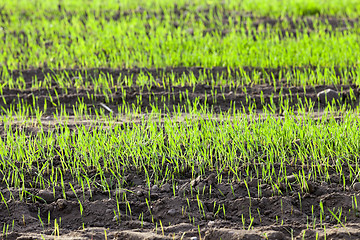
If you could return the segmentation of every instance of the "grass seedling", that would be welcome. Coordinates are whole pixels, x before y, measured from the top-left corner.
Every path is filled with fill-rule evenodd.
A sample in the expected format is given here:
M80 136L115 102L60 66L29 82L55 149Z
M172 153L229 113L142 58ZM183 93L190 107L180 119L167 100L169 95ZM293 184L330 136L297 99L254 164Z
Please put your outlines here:
M200 240L202 239L200 227L200 225L198 225L198 229L199 237Z
M355 194L353 197L352 195L352 208L354 212L354 215L357 217L359 217L358 208L357 199Z
M52 235L59 237L60 235L60 227L58 223L56 218L55 217L54 224L54 230Z
M332 211L328 208L328 210L331 214L344 229L345 229L349 236L350 236L350 234L346 227L345 226L341 221L341 211L340 209L340 213L338 209L339 215L338 217L333 211Z
M40 209L38 209L38 218L40 222L41 226L43 229L44 230L45 229L44 224L41 218L40 211Z
M49 226L50 226L51 220L50 214L51 214L49 210L48 212L48 216L47 221L48 219L47 224Z
M222 204L223 215L225 220L226 220L226 212L224 204Z
M4 201L4 203L9 214L10 214L10 212L8 204L2 193L0 192L1 197L2 201L3 203Z
M242 227L245 231L245 219L243 214L241 214L242 223Z
M165 236L164 230L161 220L159 220L160 225L163 237L164 236Z
M150 205L148 199L144 199L146 200L146 205L147 203L148 210L151 216L153 224L154 222L154 220Z
M257 210L259 218L260 224L262 221L260 211L260 209L258 207Z

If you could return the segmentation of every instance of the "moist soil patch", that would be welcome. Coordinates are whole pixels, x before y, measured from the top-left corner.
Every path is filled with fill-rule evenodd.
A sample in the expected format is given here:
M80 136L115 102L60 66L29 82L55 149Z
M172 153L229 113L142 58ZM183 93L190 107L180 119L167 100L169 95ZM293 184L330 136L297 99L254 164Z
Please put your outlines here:
M36 173L29 168L24 180L25 195L22 190L7 187L5 181L0 184L2 196L8 201L0 203L0 221L3 225L3 239L54 239L57 234L63 239L149 239L221 239L285 239L320 238L335 239L339 238L358 239L360 226L357 203L353 201L359 195L348 178L344 189L343 179L339 179L335 170L326 182L307 182L306 188L289 180L287 184L276 186L267 184L265 179L254 178L246 184L238 181L225 169L221 182L213 172L206 173L205 177L193 176L185 171L172 181L148 186L143 171L136 169L124 170L123 179L126 183L122 189L104 190L99 179L98 188L84 188L77 183L70 174L64 174L64 187L57 187L42 190L36 181ZM206 84L198 84L194 86L154 86L146 87L136 86L123 87L122 92L113 88L107 101L104 94L96 93L94 98L89 98L88 93L95 93L94 88L85 89L69 88L65 91L58 86L46 89L21 90L7 89L2 96L3 111L18 103L32 104L35 98L39 107L43 110L45 101L64 104L70 109L80 100L90 107L99 109L104 102L116 115L118 107L124 104L137 104L140 96L142 100L140 106L142 111L151 110L152 105L166 106L169 110L175 106L188 107L186 101L182 100L186 95L190 102L206 103L214 112L226 111L232 108L239 109L253 101L260 113L265 106L279 106L281 99L289 99L293 107L301 101L313 101L316 106L324 107L317 97L318 92L331 88L339 92L339 101L347 101L355 106L358 101L350 98L350 91L357 100L359 96L356 84L306 87L287 86L284 82L281 88L268 84L234 87L230 85L221 86ZM44 131L52 131L58 123L51 116L59 108L49 105L42 119L48 127L25 126L20 122L13 121L13 131L26 131L31 138ZM150 69L146 72L156 78L164 73L187 74L191 72L195 74L205 71L211 71L214 75L228 70L224 68L205 69L201 68L169 68L164 70ZM41 82L50 70L36 69L24 71L13 71L11 75L24 77L27 87L35 75ZM115 77L124 74L140 74L144 69L119 70L103 69L86 71L89 75L94 77L102 71L109 73ZM68 109L70 130L76 131L77 126L82 125L89 127L96 125L93 120L78 120L72 111ZM291 174L298 172L305 167L288 165L286 170L291 180ZM125 119L118 124L143 124L140 117L131 119ZM86 169L86 173L96 178L96 170ZM55 157L52 163L55 168L60 166L61 162ZM0 131L3 137L6 129L1 124ZM332 213L338 216L341 211L342 218L337 220ZM73 77L81 70L72 70ZM14 167L22 167L15 160ZM274 166L274 172L279 171L279 166ZM244 167L241 174L247 174ZM42 160L33 164L43 164ZM342 225L346 217L346 227ZM110 178L108 184L112 184Z
M316 181L306 180L300 185L293 176L301 171L306 177L312 169L289 162L288 166L272 165L274 178L286 169L287 179L279 185L255 175L261 165L242 166L238 171L244 178L249 175L254 176L247 182L241 181L228 169L222 169L222 176L212 171L203 174L190 172L186 168L170 181L147 185L147 179L143 169L124 169L121 174L122 187L118 188L104 166L104 179L100 179L96 169L91 167L73 170L92 178L94 183L91 188L79 184L73 173L64 171L61 181L52 188L43 189L37 179L39 173L32 170L49 163L42 159L25 167L18 161L0 156L0 161L11 161L13 170L26 168L24 177L21 181L22 189L7 187L11 180L4 177L12 174L0 172L0 188L1 192L0 217L2 239L203 239L360 239L359 207L356 200L360 197L360 188L350 180L348 169L356 167L330 162L329 178ZM28 125L16 117L9 122L13 132L24 131L30 139L44 132L55 131L56 126L67 124L70 131L75 132L80 125L90 129L103 123L98 119L78 119L73 107L79 104L86 104L88 109L97 110L102 109L107 113L118 114L122 106L136 106L143 114L156 106L164 114L171 114L173 109L178 109L188 119L187 110L197 104L207 106L207 110L217 113L233 110L249 111L250 103L258 115L270 108L281 119L282 113L280 106L286 99L291 107L295 108L304 103L312 102L320 110L317 117L321 117L326 104L318 98L317 94L326 89L335 90L339 95L335 106L340 108L346 103L349 110L359 105L359 89L352 79L343 79L344 72L357 71L355 67L332 67L333 73L339 80L337 84L309 86L281 79L284 73L328 71L328 67L310 66L284 68L267 68L245 67L241 69L222 67L207 68L199 67L172 67L153 69L142 68L122 69L99 68L95 69L37 69L0 71L0 77L6 81L11 77L14 83L21 82L23 89L3 88L0 104L2 113L20 110L17 105L37 106L43 113L41 120L45 126L38 127L33 113ZM223 37L235 32L252 36L255 41L265 37L278 36L280 41L286 38L300 38L320 31L332 35L356 31L358 18L322 16L319 9L310 9L297 18L287 16L279 18L257 16L251 12L238 12L221 7L201 6L195 9L190 6L179 7L175 5L166 12L140 8L132 11L119 10L78 13L64 8L60 3L57 11L47 11L39 17L46 20L67 19L70 23L75 19L80 20L86 29L90 16L107 21L124 21L141 15L149 21L154 18L169 22L172 29L185 29L185 34L194 35L193 20L203 23L202 35L219 35ZM173 76L178 79L185 75L197 78L204 75L211 76L198 84L192 85L162 81L166 77ZM22 30L3 31L2 40L15 36L24 46L34 36ZM108 89L106 94L92 83L101 76L107 79L111 78L122 84ZM126 126L143 123L148 117L140 114L131 118L120 119L117 123ZM260 82L244 84L239 77L243 73L260 78ZM11 22L12 13L0 8L0 20L5 24ZM24 11L20 18L22 22L34 22L40 20L31 13ZM66 105L67 120L55 119L53 114L61 111L60 105ZM137 80L144 75L154 80L151 85L138 85ZM49 49L54 43L50 40L45 43L37 36L36 43ZM8 130L4 123L0 123L0 135L4 141ZM53 169L60 168L62 163L58 155L51 162ZM71 36L58 35L67 44L73 44ZM150 24L145 23L145 31L150 34L154 30ZM50 182L51 173L44 171L42 178ZM338 168L345 172L343 179L338 176ZM124 79L133 78L134 84L126 84ZM57 79L63 79L67 86L66 90ZM106 50L99 50L98 55L107 55ZM44 29L35 29L36 36ZM42 87L33 87L40 81ZM77 84L80 74L82 83ZM7 69L6 62L2 69ZM336 120L343 120L340 115ZM225 82L221 79L232 79Z
M334 162L329 179L317 182L308 181L305 187L293 182L292 174L303 170L308 173L306 166L286 166L289 177L288 183L277 186L268 184L266 179L254 178L246 183L237 181L227 168L223 171L222 179L217 178L213 171L202 176L197 175L193 176L185 170L171 181L155 185L146 185L145 173L138 169L126 169L122 174L124 186L120 189L113 186L110 178L106 179L112 190L105 190L102 186L103 182L98 179L97 187L89 188L80 186L70 173L64 174L64 187L41 189L36 180L37 173L32 171L30 166L23 182L24 189L7 188L6 181L0 183L2 197L8 201L0 203L0 221L3 225L3 239L55 239L58 234L61 239L193 239L284 239L325 239L356 239L360 238L359 210L355 199L359 197L359 193L353 186L349 179L339 179ZM54 87L38 89L29 89L35 76L41 81L51 71L46 69L31 70L10 72L14 77L23 76L26 83L26 90L8 89L4 90L1 103L3 112L19 103L32 105L35 98L37 106L43 111L45 99L48 105L41 122L47 122L44 127L26 126L18 119L12 120L13 131L26 131L29 138L46 131L53 131L57 124L66 124L51 117L59 108L48 103L65 104L69 115L69 129L74 132L80 124L90 128L98 123L93 120L82 120L75 117L72 107L81 101L91 108L100 109L105 103L116 115L118 107L124 104L137 105L144 113L156 104L166 113L165 105L169 109L179 106L186 117L185 109L189 107L187 100L191 103L207 104L210 110L217 113L235 108L240 110L251 102L256 103L256 109L260 114L265 107L273 106L281 119L281 112L278 106L283 99L289 99L290 106L295 106L301 102L311 101L322 109L326 105L318 100L317 93L330 88L339 92L339 108L346 101L350 107L358 105L358 86L354 84L307 86L292 86L280 81L279 85L267 84L250 84L239 87L228 85L219 86L206 83L193 86L175 86L171 85L146 87L138 86L126 86L121 90L113 88L108 96L95 92L93 85L86 89L70 87L65 91L54 83ZM147 69L147 74L151 74L156 79L166 73L174 73L178 75L209 71L214 74L228 72L227 68L168 68L164 69ZM116 78L123 74L139 74L145 69L118 70L103 69L86 70L89 76L95 77L102 72L110 73ZM119 121L119 124L142 124L142 120L146 119L145 115ZM96 179L96 171L90 168L83 171ZM60 166L61 162L55 157L52 163L55 168ZM72 70L69 77L74 77L83 70ZM0 131L2 138L6 133L5 126L1 124ZM254 166L239 171L245 176ZM275 176L279 171L280 166L274 165ZM20 163L14 161L14 167L21 167ZM276 73L277 69L266 69ZM89 97L89 93L94 94L93 98ZM40 160L36 164L45 164ZM341 121L341 115L337 120Z
M8 73L16 80L21 76L24 80L25 90L13 89L3 89L2 99L0 105L4 110L8 110L20 103L32 106L35 102L39 108L46 115L52 115L57 111L61 111L61 105L65 105L67 114L74 115L73 105L85 103L89 109L102 109L104 104L114 113L118 114L118 109L125 105L129 106L136 105L142 112L151 111L153 105L165 113L171 113L174 108L179 109L184 112L196 102L201 105L206 104L208 110L218 113L232 109L246 109L253 103L252 107L260 111L269 106L276 112L281 111L280 104L287 100L290 107L296 107L299 103L312 102L314 106L324 108L327 104L317 97L318 92L328 89L335 90L339 95L339 103L347 103L348 107L357 106L359 93L357 85L350 80L342 80L349 83L341 83L334 85L297 86L282 79L272 82L260 81L263 83L249 83L245 84L236 79L239 73L239 69L221 67L209 68L192 67L190 68L183 67L179 68L149 69L81 69L52 70L48 69L38 69L19 71L12 71ZM97 78L101 75L120 80L132 76L135 83L140 74L145 74L152 77L155 82L150 85L138 85L110 87L105 93L93 85L92 80ZM213 79L191 86L184 84L175 84L171 82L163 82L161 77L173 74L176 78L191 74L198 78L201 74L217 76ZM308 67L289 69L254 68L250 67L242 69L247 73L265 76L273 75L276 80L282 71L305 71L314 68L308 65ZM55 76L63 74L68 73L68 85L66 89L59 86ZM74 87L77 75L84 76L83 81L89 84L88 88ZM48 87L32 88L35 78L40 82L50 81ZM234 79L221 84L213 84L219 80L219 76L223 76L224 80L230 77ZM336 74L340 77L344 69L334 68ZM44 106L46 101L47 105L46 112ZM46 76L54 77L47 80Z
M36 102L45 115L53 115L56 111L61 112L61 105L65 105L67 114L74 115L74 105L85 103L89 109L105 109L109 114L108 109L117 114L119 109L123 106L130 106L135 105L143 112L151 111L154 106L166 113L170 113L175 109L180 108L184 112L195 104L202 105L206 104L207 110L217 113L223 111L248 109L250 104L255 104L251 107L259 111L270 106L276 112L281 111L280 104L284 101L289 101L288 107L299 107L299 103L312 102L315 107L323 108L327 106L327 102L321 102L317 94L327 89L331 89L338 90L340 104L346 102L350 108L357 106L359 93L358 88L355 84L349 85L325 85L302 87L275 87L267 84L250 86L235 87L223 86L211 86L202 84L194 87L173 87L169 89L153 86L149 88L137 87L125 87L121 90L112 87L110 94L94 93L95 89L82 89L70 88L65 91L59 88L49 89L25 90L6 90L2 97L0 104L3 108L3 111L13 108L17 109L17 104L22 103L31 106ZM45 102L48 103L44 110Z
M121 69L105 68L93 68L85 69L81 68L63 69L59 69L39 68L23 70L7 70L7 72L0 71L0 76L4 77L11 76L16 83L20 76L25 88L31 88L35 78L40 82L47 80L50 87L55 87L59 86L57 78L62 75L64 81L69 81L74 85L76 79L81 75L84 81L92 86L93 79L97 79L100 75L107 79L111 78L115 80L120 80L120 82L127 78L132 78L134 82L142 75L152 77L156 82L163 84L160 80L164 77L174 76L175 79L191 75L198 79L200 75L209 76L204 80L206 84L214 84L214 80L225 79L230 79L236 83L242 83L240 77L242 72L249 76L259 76L264 84L271 79L271 84L274 84L274 78L277 85L283 84L284 86L304 85L299 83L293 82L289 83L285 80L278 81L280 75L288 72L292 73L314 71L321 73L328 71L328 67L322 67L309 65L300 67L291 67L265 68L246 66L241 68L227 67L214 67L210 68L200 67L176 67L154 68L125 68ZM352 83L352 79L347 79L343 79L344 72L350 71L355 71L356 67L351 66L343 67L332 66L333 73L339 80L341 85L344 80L348 83ZM171 82L164 82L170 86L178 86Z
M304 236L308 239L318 236L323 239L326 232L326 239L358 239L360 226L358 210L353 197L359 197L359 192L352 189L350 181L345 189L334 171L326 182L308 182L308 190L291 181L291 173L299 170L303 166L293 166L288 168L289 182L276 188L268 184L262 179L253 179L247 183L227 180L228 175L224 174L221 184L214 173L209 172L205 177L189 178L185 176L177 178L172 182L165 182L160 185L145 186L145 176L140 171L132 170L127 171L124 177L127 183L124 188L104 192L98 188L84 189L74 182L68 174L64 176L65 188L57 187L53 189L40 189L35 186L26 186L27 194L21 196L19 189L7 189L2 182L2 195L8 200L12 193L13 199L0 203L0 221L5 224L3 239L40 239L42 235L46 239L52 239L59 234L62 239L104 239L106 235L110 239L189 239L193 237L204 239L281 239L300 239ZM346 227L330 213L342 210L342 222L346 217ZM274 170L279 172L279 166L275 166ZM196 191L201 193L196 197ZM28 179L33 178L30 173Z

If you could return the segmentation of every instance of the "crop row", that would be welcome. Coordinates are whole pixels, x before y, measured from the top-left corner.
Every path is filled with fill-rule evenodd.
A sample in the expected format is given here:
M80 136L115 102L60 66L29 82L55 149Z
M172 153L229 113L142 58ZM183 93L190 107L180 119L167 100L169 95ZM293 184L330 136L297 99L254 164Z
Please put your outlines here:
M279 40L279 33L270 33L268 36L255 40L244 33L234 31L223 37L217 34L203 36L202 31L194 29L194 35L189 35L182 28L169 32L166 28L158 27L149 33L135 21L131 23L109 24L103 27L94 25L94 29L86 29L77 23L58 24L52 27L61 29L52 31L47 27L37 34L32 31L25 37L8 35L3 43L3 53L0 59L4 69L20 69L46 67L55 69L80 67L84 68L99 67L124 68L139 67L192 66L210 67L215 66L226 66L231 67L242 66L273 67L306 66L310 65L327 67L340 66L355 66L357 63L359 48L357 32L348 32L328 34L324 33L298 34L298 39L290 38ZM23 28L32 28L22 23ZM131 31L136 27L140 31Z
M256 15L265 16L275 16L277 17L287 15L301 16L306 15L328 15L355 16L359 13L360 9L359 3L355 0L345 0L340 2L335 0L322 1L308 0L304 0L300 1L296 0L282 1L258 0L227 1L217 0L214 1L200 0L191 1L185 0L173 1L159 0L149 0L151 1L141 0L137 1L136 3L130 0L126 0L119 2L115 0L107 1L105 5L103 1L97 0L89 2L84 0L78 1L65 0L60 2L55 0L37 1L33 4L25 0L21 0L13 2L2 0L0 3L16 13L27 11L32 11L37 15L41 15L42 11L52 12L55 16L60 11L84 12L90 9L96 13L103 11L112 12L118 10L125 10L135 12L139 9L152 9L148 11L158 11L167 9L182 8L193 10L199 10L199 6L203 8L209 7L212 8L220 7L229 10L244 12L251 12ZM33 11L36 9L40 11Z
M59 171L70 171L73 178L80 180L88 174L85 168L94 167L102 179L104 172L109 172L122 188L121 177L129 167L134 167L139 171L147 172L147 182L158 183L175 176L180 176L182 172L189 171L193 176L205 174L209 170L216 171L219 176L226 170L232 178L244 179L258 178L267 179L274 184L283 182L286 176L286 167L290 164L306 166L306 178L327 181L327 169L332 167L336 168L345 184L345 179L356 182L358 169L359 133L358 109L344 112L340 122L333 117L342 113L335 110L329 105L322 118L314 119L311 115L299 110L297 116L290 110L284 113L282 118L273 116L271 108L258 118L255 114L245 115L240 111L219 114L215 116L211 113L196 106L189 110L189 117L179 112L167 117L156 112L156 108L144 117L139 110L135 112L128 110L128 115L139 116L142 124L134 123L119 124L119 116L100 114L95 118L94 123L99 122L90 130L80 125L74 131L65 124L56 125L52 131L37 134L29 138L27 133L12 126L12 114L3 117L4 133L0 140L1 168L2 179L8 186L19 187L24 183L24 177L30 172L36 171L37 175L30 182L43 188L55 186L60 183L45 178L43 174L46 172L52 175ZM275 172L268 171L279 163L284 169L275 176ZM23 124L34 124L28 118L20 115L26 113L18 111L19 118L24 120ZM40 116L35 124L41 129L47 125L42 125ZM58 159L60 166L54 166L54 158ZM255 167L255 171L242 172L244 168L248 170ZM182 121L176 121L180 116Z
M78 67L85 68L100 67L123 68L146 67L187 66L200 66L207 67L220 66L235 67L242 66L273 67L306 66L310 65L330 68L334 66L349 67L357 65L358 59L359 46L358 41L358 27L356 21L347 22L340 19L337 24L343 25L338 32L336 26L313 18L311 28L305 23L293 21L297 25L293 29L286 20L267 28L266 21L255 26L251 17L243 19L239 16L225 16L226 24L221 17L205 12L203 16L198 16L196 11L188 14L185 18L174 23L170 14L165 14L160 20L155 16L146 17L146 13L141 13L133 17L128 16L120 21L105 18L105 16L98 18L92 14L86 14L86 21L72 15L70 19L65 13L62 17L52 19L42 18L32 18L31 11L26 14L19 12L13 12L14 5L6 5L2 19L0 35L2 42L2 52L0 59L3 72L14 69L43 68L57 69ZM29 17L24 19L16 16L21 14ZM202 19L208 18L210 22L206 24ZM286 33L290 26L291 32ZM213 29L208 33L209 28Z
M68 199L77 200L69 202L78 208L82 227L86 227L86 204L95 201L92 196L100 192L109 197L109 202L114 203L109 214L117 224L130 219L139 219L142 224L151 222L159 232L164 233L164 223L153 215L156 210L152 208L158 189L168 189L173 199L181 199L181 218L187 218L190 223L198 226L200 235L199 221L210 219L228 219L233 210L239 211L243 229L251 229L266 217L258 205L262 196L274 196L282 214L273 218L274 223L280 225L298 211L304 211L307 215L306 225L307 229L321 227L326 232L328 222L337 223L343 226L348 221L358 221L358 195L351 196L351 206L328 208L327 199L302 205L306 194L314 192L314 187L323 184L335 185L345 192L353 192L353 188L360 179L359 151L360 147L359 119L360 109L347 110L330 105L318 112L311 103L301 106L295 111L284 103L281 116L277 115L271 105L260 114L253 110L232 110L215 114L204 106L195 104L186 111L175 108L171 114L164 114L155 106L148 112L142 112L135 106L121 106L117 115L102 110L93 112L84 104L74 106L75 126L65 111L53 114L53 121L59 123L50 125L48 119L43 117L35 101L32 107L21 103L15 108L3 112L1 122L0 154L1 204L4 214L10 213L18 200L25 202L37 202L39 207L37 217L43 229L54 227L56 236L62 228L60 219L52 217L53 212L41 207L57 199L56 207ZM18 225L26 226L28 219L4 222L3 235ZM220 201L231 196L237 200L241 209ZM143 200L140 216L134 215L139 197ZM296 210L286 205L289 195L296 204ZM148 190L133 191L139 184ZM182 184L181 179L192 180L187 184ZM50 196L43 193L40 188L50 192ZM214 196L221 200L208 201ZM38 130L29 133L28 128ZM92 124L84 125L85 120ZM195 216L194 212L198 212L200 216ZM134 180L134 173L139 180Z
M110 95L119 91L126 92L126 88L134 87L144 89L161 88L167 91L171 91L175 87L192 87L195 92L196 86L207 85L209 88L220 87L228 88L236 90L259 84L264 84L275 88L273 89L293 86L340 85L347 85L352 84L359 85L359 69L355 67L350 68L346 67L342 68L323 68L315 67L303 68L263 69L259 68L219 68L207 69L203 68L195 69L189 68L164 70L166 69L136 69L120 71L112 71L111 69L67 70L56 71L48 70L36 72L28 71L9 71L5 69L1 74L0 87L0 94L9 90L45 90L53 92L60 88L59 93L60 94L72 89L81 90L86 90L90 94L94 94L101 93L106 95Z

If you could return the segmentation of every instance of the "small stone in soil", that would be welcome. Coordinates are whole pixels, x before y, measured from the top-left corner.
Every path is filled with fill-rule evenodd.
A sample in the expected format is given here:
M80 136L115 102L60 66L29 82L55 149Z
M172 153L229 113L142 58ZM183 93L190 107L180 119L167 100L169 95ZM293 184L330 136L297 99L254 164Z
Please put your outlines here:
M215 225L215 222L213 221L209 221L208 224L209 227L211 227Z
M359 191L360 189L360 182L358 182L354 184L353 187L355 191Z
M270 231L272 232L268 232L267 235L268 239L285 239L285 237L283 233L278 231Z
M58 201L56 202L59 209L60 210L61 210L65 209L67 205L67 201L64 199L58 199Z
M190 240L197 240L199 238L195 237L191 237Z
M291 176L287 176L287 181L291 183L294 183L296 181L296 177L293 175L289 175Z
M66 191L65 193L68 199L69 198L75 198L76 196L74 192L70 190L71 191Z
M158 185L153 185L151 189L153 191L157 191L159 189Z
M196 183L196 179L193 179L190 183L191 186L194 187Z
M176 214L176 210L174 209L170 209L169 211L168 209L168 214L172 216Z
M307 185L308 189L307 189L309 193L313 193L315 191L315 187L313 182L309 181L308 180Z
M197 178L192 180L190 183L191 186L194 187L201 181L201 177L199 175Z
M50 203L54 201L55 200L54 197L53 193L51 191L45 190L40 190L38 194L38 198L39 197L43 199L48 203Z
M217 178L216 180L217 175L215 173L211 173L207 178L206 180L209 185L212 185L217 183Z
M166 192L170 192L171 191L170 184L169 183L165 183L161 188L161 191Z
M317 94L317 96L322 103L329 102L331 103L333 100L338 100L339 98L339 96L337 92L331 89L327 89L323 91L322 91Z

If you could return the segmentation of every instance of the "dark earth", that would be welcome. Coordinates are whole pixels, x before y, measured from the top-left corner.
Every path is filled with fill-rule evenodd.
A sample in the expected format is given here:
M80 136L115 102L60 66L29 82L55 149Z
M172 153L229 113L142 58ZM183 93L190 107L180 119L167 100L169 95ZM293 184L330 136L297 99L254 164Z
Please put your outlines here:
M276 186L269 185L262 179L255 178L247 183L234 181L226 168L220 181L214 172L208 172L205 177L193 176L187 172L171 181L156 185L146 186L144 173L136 169L125 169L125 188L108 192L95 187L84 192L68 173L65 177L65 193L59 186L52 189L41 189L31 182L36 173L30 171L24 180L27 194L20 196L21 189L8 188L5 181L0 182L1 195L5 199L14 198L0 204L0 222L3 226L2 239L165 239L201 239L205 240L230 239L326 239L356 239L360 239L359 209L354 197L359 198L360 186L346 178L346 188L336 173L335 166L331 166L329 178L318 182L307 181L307 188L294 183L292 173L311 171L304 166L288 164L286 171L288 176L287 183ZM333 68L340 81L337 85L304 86L299 83L289 83L284 80L269 82L264 76L272 75L278 80L281 71L316 70L317 66L270 69L247 67L243 69L247 74L260 74L261 83L243 83L236 77L239 69L219 67L209 69L200 67L184 67L157 69L69 69L51 70L47 68L9 71L15 80L22 76L25 82L22 90L12 88L3 90L0 103L3 113L18 103L33 105L34 100L42 111L46 98L47 108L42 120L54 123L41 131L49 131L58 123L50 117L59 109L57 103L65 104L71 121L70 127L75 130L79 124L90 124L75 120L72 106L81 101L94 109L101 109L105 103L116 115L121 104L135 105L145 112L155 104L166 114L179 105L184 112L192 103L207 104L208 109L216 113L233 109L249 111L249 103L254 103L256 111L260 113L267 107L271 106L280 118L283 110L278 106L283 99L289 99L289 106L296 110L300 102L312 101L315 107L324 108L326 104L317 97L318 93L329 88L334 90L340 95L335 107L345 106L348 110L359 104L359 88L352 79L342 79L343 68ZM288 32L292 38L300 31L316 31L315 21L326 22L330 27L325 32L350 30L359 20L328 16L313 16L319 13L316 9L305 12L306 16L295 19L290 17L282 18L258 17L250 13L224 12L220 9L212 9L214 14L223 16L221 22L226 26L229 16L239 16L241 20L250 19L253 26L264 25L268 28L287 22L289 27L278 32L281 38ZM133 75L135 80L140 73L151 75L156 83L150 86L124 85L122 89L112 87L109 94L98 92L90 82L101 74L117 79ZM70 86L64 89L53 79L40 89L32 89L35 75L40 83L49 75L54 76L65 71L69 74L68 82L73 86L79 73L90 83L88 88ZM205 72L216 78L192 86L160 81L164 75L174 74L176 78L192 73L196 77ZM103 12L109 19L118 20L125 16L144 13L144 9L140 8L135 11L124 12L120 10L112 15ZM37 127L26 127L14 120L13 127L27 132L30 138L40 132ZM183 27L175 19L186 14L187 9L174 7L172 15L174 27ZM227 33L231 30L224 28L209 28L203 34ZM222 85L216 84L218 75L234 79ZM342 221L338 221L329 211L342 211ZM164 13L147 11L150 17L162 18ZM59 9L70 18L75 14L59 5ZM206 7L197 9L198 14L208 14L210 10ZM5 137L4 123L0 123L0 136ZM26 33L12 32L26 41ZM202 192L198 200L191 190ZM245 166L241 171L246 176L245 168L253 170L254 166ZM89 176L97 174L91 169L87 169ZM0 12L1 18L6 20L9 16ZM274 165L274 170L277 174L281 167ZM321 214L320 201L325 211ZM85 25L87 16L81 16ZM0 173L0 179L4 179L4 173ZM204 206L199 210L198 202ZM6 74L0 70L0 77ZM193 34L190 27L188 33ZM345 69L351 71L353 67Z
M217 113L231 109L246 109L253 103L256 110L262 110L270 105L277 112L281 112L280 103L285 100L289 100L289 106L296 110L299 103L312 102L315 107L324 107L328 105L317 97L318 92L328 89L335 90L339 95L339 103L352 107L358 103L359 87L349 79L341 79L342 69L335 69L341 83L337 85L325 85L305 86L288 83L285 79L270 83L263 79L261 83L243 83L235 78L240 69L220 67L208 68L194 67L188 68L183 67L179 68L151 69L126 69L118 70L114 69L60 70L39 69L18 71L13 71L9 73L15 80L21 75L25 80L25 90L15 89L4 89L0 103L4 110L9 108L11 104L15 106L19 103L24 103L30 106L35 102L42 112L44 109L44 103L46 99L47 105L45 115L51 115L59 109L58 103L66 105L68 114L73 115L73 106L77 103L84 103L90 108L102 109L100 103L106 104L114 113L118 113L118 107L124 104L130 107L134 105L143 112L151 111L152 106L157 106L162 112L171 114L174 108L180 106L183 112L195 102L203 106L206 102L207 109ZM146 74L153 77L157 83L142 86L136 85L109 88L106 93L96 90L90 80L96 78L101 74L117 79L132 75L135 82L139 74ZM173 74L177 77L190 73L197 77L202 73L213 76L233 77L234 79L222 85L218 84L216 79L190 86L189 84L180 85L160 80L164 76ZM39 82L43 81L48 74L55 76L66 71L69 76L68 82L70 86L65 89L60 87L58 82L54 80L46 87L35 89L31 88L35 75ZM275 79L278 79L280 71L292 71L292 69L260 69L248 67L243 69L247 72L266 75L274 74ZM84 76L83 81L89 83L89 88L73 87L75 79L79 74ZM313 67L296 68L304 71Z
M353 196L359 196L357 185L346 178L347 185L345 189L335 171L328 179L321 182L309 182L306 189L293 182L292 173L297 173L301 170L311 171L304 166L288 164L286 171L288 175L288 185L271 186L262 179L254 179L248 182L248 190L244 182L235 182L226 169L220 183L215 173L209 172L205 177L193 176L185 171L179 178L154 186L146 186L144 172L134 169L125 169L125 189L113 190L109 192L97 187L82 193L82 188L69 175L65 177L65 195L60 187L42 190L31 184L36 173L29 171L25 181L27 194L20 200L19 189L8 189L4 181L0 184L3 197L9 200L11 193L15 198L0 205L0 222L5 224L3 239L53 239L56 234L55 219L60 226L61 239L105 239L105 234L107 239L196 239L255 239L324 239L324 225L326 230L326 239L360 239L360 229L358 209ZM87 98L87 92L93 92L93 89L84 89L68 88L67 92L56 86L47 89L27 90L7 89L2 96L6 103L2 102L3 111L9 109L10 103L26 102L31 105L35 95L40 107L52 98L70 107L81 98L83 102L94 108L101 108L100 103L104 103L116 113L118 104L137 104L137 97L142 94L141 111L150 110L156 95L159 106L163 106L162 95L166 100L171 95L170 101L165 100L165 105L187 107L186 100L179 101L179 95L187 91L190 102L197 100L203 104L206 95L208 105L215 112L226 111L232 108L231 102L235 103L235 108L240 109L247 104L247 97L256 104L257 110L261 113L264 107L272 104L279 107L279 98L291 99L291 106L296 107L299 101L311 100L322 109L326 105L316 96L320 91L330 88L339 92L337 107L341 107L344 102L348 103L349 108L356 105L359 94L356 84L305 86L292 86L279 82L279 88L269 84L250 84L239 87L224 86L222 87L204 83L193 86L153 86L149 89L138 86L125 86L126 96L122 96L122 91L113 91L110 101L106 102L104 94L96 94L96 99ZM48 107L42 119L49 122L54 122L40 131L49 131L57 124L51 117L57 107ZM47 70L23 70L22 75L29 81L35 75L41 80ZM39 129L35 126L27 128L14 120L13 127L26 132L30 137L38 134ZM335 212L341 210L346 219L345 228L327 209ZM204 70L200 68L178 68L165 70L179 73ZM100 69L115 75L121 72L139 72L139 69L123 70ZM203 192L199 198L203 205L203 210L199 210L196 194L191 194L191 190ZM69 127L74 129L81 124L90 124L73 119ZM320 222L320 201L325 210ZM4 124L0 124L1 137L5 137ZM96 171L88 168L88 174L96 176ZM159 71L148 69L148 73L156 75ZM217 90L217 96L211 96L210 90ZM276 108L277 116L281 117L281 109ZM87 70L89 75L100 70ZM206 71L226 71L220 68L216 70L212 69ZM246 176L245 165L241 172ZM74 186L75 193L71 190L70 183ZM74 112L69 109L70 119ZM349 97L352 90L355 98ZM279 166L274 166L275 171L279 171ZM14 76L20 72L13 72ZM341 122L341 115L337 120ZM56 157L53 164L56 166ZM54 89L58 92L56 96Z
M12 193L15 199L0 204L0 221L9 225L9 234L3 239L40 239L40 233L47 239L52 239L51 235L55 234L54 219L61 219L60 239L105 239L105 232L108 239L190 239L194 237L205 239L301 239L315 239L316 233L322 240L324 235L324 226L326 226L326 239L356 239L360 238L359 227L359 214L354 202L354 196L359 197L359 193L350 185L344 189L335 173L331 175L329 181L319 182L309 182L306 190L294 183L291 173L299 171L303 166L287 166L288 178L288 185L282 185L277 189L256 178L247 183L248 189L243 182L219 183L216 174L209 172L208 177L191 179L185 175L171 182L165 182L160 186L146 186L143 174L130 169L125 177L126 189L105 192L95 188L82 193L81 187L71 180L70 175L65 177L65 196L60 187L55 189L55 197L52 189L41 190L27 186L28 193L23 200L19 200L19 189L8 190L2 183L2 194L7 200ZM325 210L322 224L320 224L320 200L324 209L342 209L347 224L343 228L329 212ZM199 211L197 198L191 194L191 188L195 191L205 189L205 193L200 195L199 199L203 205L203 211ZM113 213L117 211L117 198L120 202L119 206L120 216ZM224 173L222 182L226 182L228 174ZM84 210L81 216L79 200ZM75 192L70 188L69 182L73 184ZM208 190L211 185L212 191L210 196ZM128 202L122 201L125 195ZM318 220L313 224L314 217ZM274 166L278 171L280 166ZM38 221L41 217L43 224ZM39 196L34 201L34 196Z

